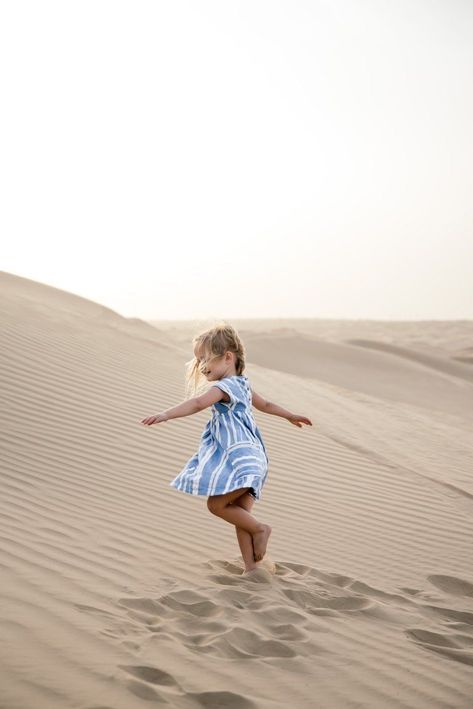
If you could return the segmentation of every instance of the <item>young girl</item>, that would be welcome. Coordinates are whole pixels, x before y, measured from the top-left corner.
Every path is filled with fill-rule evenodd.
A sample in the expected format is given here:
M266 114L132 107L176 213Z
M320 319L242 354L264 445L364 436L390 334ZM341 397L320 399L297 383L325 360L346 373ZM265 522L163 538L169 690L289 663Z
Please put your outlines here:
M243 374L245 367L245 351L237 331L224 322L193 337L194 358L187 363L186 394L194 394L178 405L163 412L144 419L140 422L146 426L197 413L211 405L212 414L201 437L199 449L170 484L178 490L193 495L208 496L207 504L209 511L234 525L246 572L255 568L265 555L271 527L250 514L254 501L261 499L261 491L267 477L268 458L265 446L251 409L251 404L262 412L283 417L296 426L302 427L302 423L312 425L308 418L293 413L263 398L252 389L247 376ZM204 393L198 393L207 382L213 385Z

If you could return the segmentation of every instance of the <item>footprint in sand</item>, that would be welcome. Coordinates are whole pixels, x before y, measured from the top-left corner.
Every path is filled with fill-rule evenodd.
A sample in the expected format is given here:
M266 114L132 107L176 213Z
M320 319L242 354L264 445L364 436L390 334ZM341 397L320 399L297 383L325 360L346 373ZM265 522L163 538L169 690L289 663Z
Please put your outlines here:
M143 680L154 685L176 687L178 684L172 675L155 667L142 665L118 665L119 668L124 670L136 678Z
M197 706L207 709L221 709L224 707L227 709L257 709L257 704L245 696L229 691L214 691L216 692L187 693L187 697L197 703Z
M473 666L473 637L458 633L445 634L434 632L420 628L412 628L406 631L406 635L415 642L429 650L461 663Z
M294 657L302 653L289 645L291 644L279 640L267 639L261 633L237 627L230 629L212 642L212 650L214 654L225 657L244 657L283 658Z
M186 692L172 675L155 667L143 665L118 665L123 670L133 678L127 682L127 689L139 698L159 704L164 703L171 707L176 704L178 694L186 703L188 699L193 706L202 707L208 709L219 709L224 706L230 709L256 709L257 705L251 700L243 695L234 692L224 691ZM160 688L161 692L156 692L156 685Z
M428 581L437 588L446 593L456 596L463 596L473 598L473 584L458 577L443 575L431 575L427 577Z
M444 606L430 604L423 602L429 596L420 593L416 596L419 600L417 607L418 615L441 627L430 629L415 627L408 628L405 633L408 638L426 649L463 664L473 665L473 612ZM435 588L448 595L446 602L451 604L453 601L452 596L462 599L465 604L471 603L473 596L473 584L458 577L438 574L427 576L428 580ZM435 598L440 602L445 599Z
M207 617L219 615L221 613L221 609L218 604L210 600L204 595L188 589L183 589L166 594L159 599L160 603L174 610L182 611L186 613L190 613L197 616L203 616Z

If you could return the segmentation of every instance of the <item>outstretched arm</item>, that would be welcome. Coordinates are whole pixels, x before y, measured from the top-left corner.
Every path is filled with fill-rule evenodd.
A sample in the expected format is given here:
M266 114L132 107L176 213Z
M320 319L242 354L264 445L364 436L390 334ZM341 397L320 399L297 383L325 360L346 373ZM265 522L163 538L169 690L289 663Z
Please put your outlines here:
M302 422L312 426L312 422L308 418L291 412L275 403L269 401L252 390L252 402L256 409L268 414L275 415L285 418L296 426L301 427Z
M220 389L216 387L211 387L208 391L201 395L187 400L161 413L149 416L139 422L145 425L152 425L156 423L160 423L175 418L183 417L197 413L217 402L225 396L224 392Z

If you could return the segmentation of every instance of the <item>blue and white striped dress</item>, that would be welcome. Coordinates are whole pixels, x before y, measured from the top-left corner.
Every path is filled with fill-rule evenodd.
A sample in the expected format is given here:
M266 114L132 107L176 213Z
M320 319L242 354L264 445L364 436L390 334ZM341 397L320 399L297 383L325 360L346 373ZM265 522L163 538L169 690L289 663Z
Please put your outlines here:
M250 487L249 493L258 501L261 497L261 491L268 475L268 458L265 445L252 413L252 396L248 377L241 375L232 375L212 383L230 396L230 401L225 402L221 400L212 405L212 417L208 421L202 435L198 452L192 456L170 485L183 492L200 496L220 495L241 488Z

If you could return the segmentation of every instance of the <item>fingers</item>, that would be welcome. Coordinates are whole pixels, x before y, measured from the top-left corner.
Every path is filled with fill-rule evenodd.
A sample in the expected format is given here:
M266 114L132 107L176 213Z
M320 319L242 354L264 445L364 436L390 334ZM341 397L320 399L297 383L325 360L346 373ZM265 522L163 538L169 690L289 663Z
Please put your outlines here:
M306 417L300 416L299 415L296 419L292 420L293 424L299 427L302 427L302 423L304 423L308 425L313 425L311 421L311 420Z

